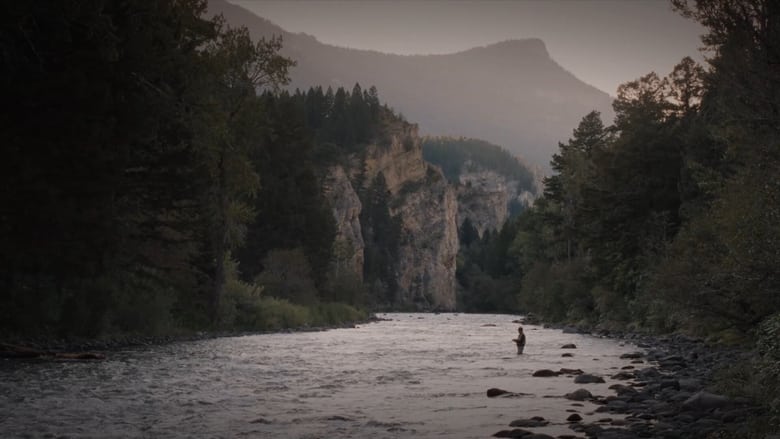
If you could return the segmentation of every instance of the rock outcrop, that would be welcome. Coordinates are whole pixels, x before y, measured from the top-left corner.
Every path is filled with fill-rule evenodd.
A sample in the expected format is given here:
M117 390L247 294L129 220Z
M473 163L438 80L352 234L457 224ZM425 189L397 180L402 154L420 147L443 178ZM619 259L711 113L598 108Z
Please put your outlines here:
M337 225L337 232L334 241L334 257L337 270L346 270L362 280L364 259L364 244L360 221L360 214L362 207L359 197L352 185L345 170L340 166L334 166L329 168L323 184L324 194L330 205Z
M392 215L400 218L402 227L397 268L397 279L396 306L421 310L451 310L455 308L455 275L458 247L457 224L457 200L454 189L449 185L439 169L428 164L423 160L421 144L416 125L405 124L389 133L388 144L371 145L366 151L364 169L365 181L370 181L381 172L391 195L390 210Z
M476 166L472 163L465 163L459 178L459 184L457 189L458 207L458 224L461 225L467 218L481 237L487 230L500 230L510 214L510 206L515 203L524 204L531 204L534 198L533 194L519 188L519 181L511 180L498 172Z
M323 182L324 191L337 224L337 235L334 242L334 261L338 269L346 269L362 276L365 260L364 228L368 225L360 223L362 206L358 193L381 175L387 190L387 206L389 215L398 219L400 226L397 260L393 261L395 291L391 291L392 307L398 309L435 310L454 310L456 305L455 292L456 285L455 274L458 248L457 219L457 200L455 189L448 183L439 169L425 162L416 125L403 122L385 128L382 139L351 158L350 164L346 169L341 166L330 167ZM365 187L359 189L353 185L360 180Z

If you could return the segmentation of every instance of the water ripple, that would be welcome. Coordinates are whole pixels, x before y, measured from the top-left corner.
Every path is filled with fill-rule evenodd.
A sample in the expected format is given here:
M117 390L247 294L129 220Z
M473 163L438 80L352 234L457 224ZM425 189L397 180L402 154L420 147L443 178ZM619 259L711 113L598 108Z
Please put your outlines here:
M515 316L431 314L388 314L392 320L348 329L322 332L245 336L115 351L103 362L0 361L0 427L3 437L216 437L313 438L329 437L426 438L441 437L482 438L506 427L507 420L518 415L541 415L551 420L549 433L565 432L566 405L557 397L577 388L568 377L532 378L532 371L544 368L577 368L609 377L613 368L625 365L618 355L637 350L633 345L620 346L612 341L529 326L527 354L516 357L511 339L516 332ZM485 389L497 387L529 395L516 398L486 398ZM560 358L560 345L571 342L578 345L574 358ZM588 387L594 393L608 394L608 383Z

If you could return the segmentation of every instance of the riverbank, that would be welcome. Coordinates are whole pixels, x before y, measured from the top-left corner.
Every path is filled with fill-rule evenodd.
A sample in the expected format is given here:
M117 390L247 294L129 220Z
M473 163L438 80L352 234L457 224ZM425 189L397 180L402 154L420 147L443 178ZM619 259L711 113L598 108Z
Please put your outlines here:
M162 371L176 378L176 384L160 393L160 404L165 404L167 392L180 391L178 370L192 368L194 379L236 380L235 373L246 374L243 384L230 384L231 393L222 395L220 387L204 393L198 401L220 400L225 405L234 404L235 392L265 386L269 400L261 405L265 414L244 419L236 412L220 413L252 431L262 425L262 432L288 438L290 429L299 428L300 404L320 410L305 421L313 431L330 431L330 437L338 437L344 427L371 437L438 437L447 432L453 437L485 437L500 431L507 437L531 436L535 423L513 418L519 413L543 416L556 427L551 437L538 435L545 429L536 429L537 437L626 439L633 438L746 438L750 422L762 413L748 401L721 397L712 387L717 366L739 364L748 352L709 345L703 341L682 336L654 337L643 335L611 333L582 338L571 328L527 327L530 338L526 356L515 356L509 338L517 329L509 316L394 314L386 326L371 327L363 324L383 320L378 318L342 325L263 332L198 333L180 336L115 338L108 340L42 340L48 347L104 351L110 361L97 364L52 365L45 361L33 365L32 370L83 370L132 367L134 375L157 377ZM531 376L538 368L555 367L580 368L583 373L571 370L554 378ZM483 406L486 388L500 387L521 392L505 399L496 397ZM209 349L199 349L200 343L165 346L153 346L223 337L240 337L207 344ZM109 386L113 383L77 374L87 388ZM585 374L599 375L607 384L591 384L574 381ZM257 340L243 335L294 333L324 332L320 334L263 337ZM133 394L134 386L119 382L113 390ZM214 357L226 374L211 376ZM358 330L326 334L329 329L358 326ZM441 340L446 336L455 345L442 349ZM577 343L578 349L560 349L568 343ZM356 400L360 407L373 405L374 409L354 410ZM247 406L258 407L253 392ZM152 347L118 352L134 345ZM31 402L31 410L46 406ZM475 430L483 434L466 436ZM131 382L147 382L135 377Z
M733 398L717 393L716 385L724 386L723 379L716 380L716 373L751 361L755 354L744 349L708 344L702 340L681 335L661 336L611 332L593 334L570 327L557 327L564 332L594 335L636 345L640 350L620 357L626 363L610 377L606 377L614 395L592 395L585 386L576 388L577 378L571 392L564 397L570 401L572 415L569 421L572 435L556 436L562 438L591 437L605 439L661 438L665 439L704 438L778 438L766 433L767 421L765 410L746 398ZM494 437L524 437L540 439L553 436L533 435L531 429L516 428L497 432ZM589 415L601 414L597 422L583 422L579 412ZM534 425L526 420L519 420L509 426ZM583 401L595 404L595 410L585 411ZM539 324L539 321L523 321L524 324ZM575 375L584 373L576 370Z
M321 326L300 326L262 331L199 331L160 335L122 334L110 335L92 338L82 337L58 337L41 335L35 336L8 336L0 338L0 358L30 357L27 355L15 355L13 351L2 348L15 346L44 353L56 354L61 353L109 353L117 350L136 347L153 346L175 343L197 341L229 337L236 337L256 335L304 332L318 332L336 329L354 328L360 325L378 322L385 320L371 313L366 319Z

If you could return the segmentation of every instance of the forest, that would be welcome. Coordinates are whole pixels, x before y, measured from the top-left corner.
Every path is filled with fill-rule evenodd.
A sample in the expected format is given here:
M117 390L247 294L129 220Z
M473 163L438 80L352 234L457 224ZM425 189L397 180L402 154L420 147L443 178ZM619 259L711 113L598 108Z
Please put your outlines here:
M533 186L533 175L527 164L523 163L516 157L501 147L482 140L469 138L430 137L423 140L423 155L425 160L440 167L449 182L458 183L461 172L467 172L475 168L482 168L494 170L509 179L518 181L522 189L531 190Z
M0 190L3 209L0 218L0 325L3 333L96 336L124 333L163 334L204 329L271 329L352 322L366 317L363 284L336 274L332 265L335 222L322 194L323 165L337 162L384 134L384 125L405 123L379 100L376 89L315 89L290 93L282 90L294 62L279 55L280 39L251 41L245 28L229 28L220 17L206 18L205 0L144 2L102 1L13 2L6 12L6 21L17 25L3 27L2 74L4 151Z
M283 90L295 61L280 56L281 39L251 41L245 28L231 28L219 17L206 17L206 0L8 2L1 32L3 158L0 171L0 335L43 334L94 336L122 333L172 333L204 329L261 330L356 321L372 308L393 305L369 286L391 287L400 226L389 210L383 179L360 183L366 260L362 281L347 277L334 267L335 224L321 190L326 165L346 162L370 143L381 143L391 125L407 123L379 100L376 88ZM770 1L672 0L675 9L706 27L707 67L685 58L666 76L651 73L621 86L614 102L615 120L604 122L596 111L585 116L553 158L542 196L499 229L479 236L468 222L461 225L457 278L465 292L460 307L476 311L533 313L545 321L573 323L590 328L668 333L681 331L725 343L756 343L754 363L740 366L744 387L780 417L780 178L780 4ZM456 180L464 149L442 158L442 140L428 140L427 159L439 162L446 176ZM520 179L531 179L490 147L481 159Z
M770 21L779 18L768 9L752 8L741 9L717 8L718 2L703 2L697 10L677 1L679 10L711 28L705 41L714 55L707 70L686 57L665 77L652 73L621 86L613 105L616 113L614 125L605 125L596 111L585 116L566 143L561 143L551 163L554 173L544 179L544 193L529 210L517 219L519 230L512 244L513 266L522 277L518 306L553 320L570 320L621 326L635 326L668 332L682 329L702 334L720 331L748 334L760 325L776 325L780 307L778 267L778 170L778 81L776 36Z
M732 374L742 392L766 403L778 415L780 348L780 183L777 173L780 168L780 44L780 7L774 2L674 1L675 8L686 17L697 20L709 30L703 40L710 56L707 68L686 57L666 77L651 73L621 86L613 105L616 116L613 124L605 124L597 111L586 115L551 160L552 174L544 179L544 193L531 208L509 221L498 235L500 244L476 245L505 256L497 262L484 256L484 250L466 259L488 269L485 283L487 291L505 291L494 302L541 317L543 321L577 324L589 328L696 334L714 342L755 345L759 348L752 364L735 365Z

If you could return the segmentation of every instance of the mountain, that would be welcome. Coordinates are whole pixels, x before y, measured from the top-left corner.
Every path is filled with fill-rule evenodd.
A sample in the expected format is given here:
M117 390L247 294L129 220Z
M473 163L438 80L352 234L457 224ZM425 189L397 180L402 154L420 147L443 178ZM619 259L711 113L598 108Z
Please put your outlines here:
M567 140L582 117L592 110L601 111L607 123L612 119L611 99L608 94L582 82L555 62L540 39L512 40L447 55L396 55L337 47L321 43L310 35L290 33L245 9L222 0L209 0L209 13L222 14L231 26L247 26L253 38L281 36L284 42L283 54L297 61L297 65L291 72L291 88L305 89L314 85L351 87L357 82L365 87L375 85L389 105L420 126L421 132L431 135L480 138L502 146L533 164L547 168L551 156L557 149L558 142Z

